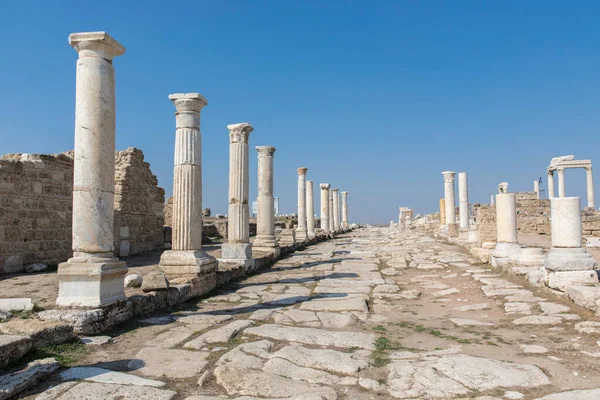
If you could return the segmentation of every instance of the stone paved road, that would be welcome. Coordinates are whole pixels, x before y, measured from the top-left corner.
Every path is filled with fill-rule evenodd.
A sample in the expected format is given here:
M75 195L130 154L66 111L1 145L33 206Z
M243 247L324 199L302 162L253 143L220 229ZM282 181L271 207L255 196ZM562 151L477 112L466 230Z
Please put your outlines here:
M65 382L41 394L30 395L27 399L176 399L199 400L222 399L292 399L296 400L469 398L486 399L600 399L600 325L593 316L543 289L531 288L517 278L505 276L484 264L480 264L461 249L417 233L392 231L387 228L361 229L307 249L277 263L272 269L237 283L207 299L169 313L157 314L140 320L115 334L115 343L97 347L79 367L62 372Z

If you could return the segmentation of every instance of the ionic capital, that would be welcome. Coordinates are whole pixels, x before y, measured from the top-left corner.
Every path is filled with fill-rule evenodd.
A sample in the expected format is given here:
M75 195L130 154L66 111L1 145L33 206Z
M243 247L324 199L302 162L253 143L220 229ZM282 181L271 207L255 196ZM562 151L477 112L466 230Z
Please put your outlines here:
M249 134L254 130L252 126L248 123L240 123L236 124L232 124L227 126L229 131L230 139L230 143L247 143L248 141Z
M337 192L335 193L339 192L339 189L337 188L332 188L331 191L333 192Z
M259 157L262 157L273 156L275 151L276 151L276 148L272 146L256 146L255 149L257 150Z
M207 100L203 96L198 93L175 93L168 96L170 100L174 103L177 113L200 113L201 109L208 104Z
M454 182L455 174L457 173L450 171L444 171L446 172L442 172L442 173L444 177L444 182L449 183L450 183Z
M308 169L307 167L301 167L297 169L298 174L299 176L304 175L305 175Z
M122 45L115 40L106 32L84 32L80 33L73 33L69 35L69 43L79 54L79 58L90 57L95 57L102 58L110 62L113 58L124 54L126 50Z

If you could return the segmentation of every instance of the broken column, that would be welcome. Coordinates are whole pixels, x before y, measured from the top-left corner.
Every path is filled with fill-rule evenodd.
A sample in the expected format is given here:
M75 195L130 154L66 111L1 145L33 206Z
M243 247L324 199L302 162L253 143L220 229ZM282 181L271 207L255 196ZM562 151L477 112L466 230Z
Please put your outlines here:
M257 235L253 245L254 248L259 249L274 250L278 245L274 232L274 216L275 212L274 207L273 189L274 183L274 174L273 163L275 147L269 146L257 146L256 149L258 153L258 174L257 225Z
M439 201L440 211L440 228L446 224L446 218L445 201L442 197Z
M330 232L329 217L330 216L329 201L330 196L329 193L330 183L321 183L320 186L321 191L320 204L320 218L321 228L326 235Z
M342 193L341 191L342 199L342 207L341 205L342 211L342 227L344 228L348 228L348 208L347 203L348 193L347 191L343 191Z
M314 198L313 185L313 181L306 181L306 199L307 229L308 239L314 239L315 237L314 209Z
M252 246L249 240L249 158L248 139L253 127L248 123L240 123L226 126L229 130L230 146L229 191L228 226L228 242L223 244L221 248L222 252L221 259L226 262L245 263L252 258Z
M515 193L504 193L496 195L496 216L497 236L496 247L492 254L492 266L501 266L507 263L511 257L515 257L519 253L520 249L517 236L516 197Z
M544 261L544 280L549 287L565 291L567 286L576 283L598 283L598 278L594 269L596 264L594 260L582 246L582 227L580 211L580 199L576 197L562 197L551 199L551 235L552 247L548 252Z
M303 242L308 239L307 228L306 205L306 173L309 168L303 167L297 168L298 178L298 224L296 230L295 236L297 242Z
M458 235L458 232L456 224L455 211L455 193L454 186L455 172L449 171L442 172L444 179L444 189L445 211L447 230L449 236L453 237Z
M72 241L73 257L66 262L60 264L58 269L59 293L55 304L66 307L92 307L105 306L124 299L124 277L127 271L126 264L113 256L115 161L115 72L112 59L125 53L125 48L104 32L71 33L69 43L80 54L77 60L73 199Z
M335 188L337 189L331 189L332 193L333 205L333 216L334 230L337 232L341 231L340 230L340 217L339 196L339 189Z
M202 181L200 115L202 108L207 105L206 99L198 93L170 94L169 97L176 109L176 121L172 218L172 249L162 253L159 266L169 278L195 278L205 274L204 286L200 291L205 292L212 290L216 284L216 260L202 249Z

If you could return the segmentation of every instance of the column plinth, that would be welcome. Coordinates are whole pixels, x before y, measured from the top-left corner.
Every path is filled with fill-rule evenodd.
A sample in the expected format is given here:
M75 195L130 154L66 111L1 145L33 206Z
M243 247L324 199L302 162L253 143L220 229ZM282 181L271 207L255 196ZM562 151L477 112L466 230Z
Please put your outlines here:
M330 201L330 193L329 195L330 189L330 183L321 183L320 186L321 191L320 204L320 208L321 212L320 216L321 228L325 234L330 234L330 227L329 223L330 219L330 207L329 209Z
M307 181L306 190L306 207L307 223L308 239L314 239L316 235L315 233L314 212L314 200L313 181Z
M274 215L275 211L273 193L274 178L273 163L275 147L267 146L257 146L256 149L258 153L258 193L257 206L258 210L257 219L257 235L253 245L254 248L264 248L273 249L279 246L274 233Z
M304 167L297 168L298 178L298 214L297 212L298 223L295 234L296 240L298 242L303 242L308 239L307 223L306 204L306 175L308 168Z

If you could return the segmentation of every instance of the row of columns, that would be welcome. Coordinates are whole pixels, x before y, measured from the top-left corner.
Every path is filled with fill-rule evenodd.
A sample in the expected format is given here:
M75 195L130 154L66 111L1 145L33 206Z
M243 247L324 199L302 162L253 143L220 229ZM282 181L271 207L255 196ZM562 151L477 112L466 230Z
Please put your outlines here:
M341 208L341 223L340 219L339 189L333 189L329 183L320 183L321 195L321 215L321 228L326 234L338 232L348 227L348 207L347 203L348 197L348 192L341 192L342 199Z
M591 208L595 207L594 193L593 174L591 166L585 166L586 174L586 185L587 207ZM558 177L558 197L562 198L566 196L565 187L564 167L558 167L556 169ZM548 197L551 199L555 197L555 192L554 171L549 169L548 174ZM539 183L534 182L534 189L538 194L539 199Z

